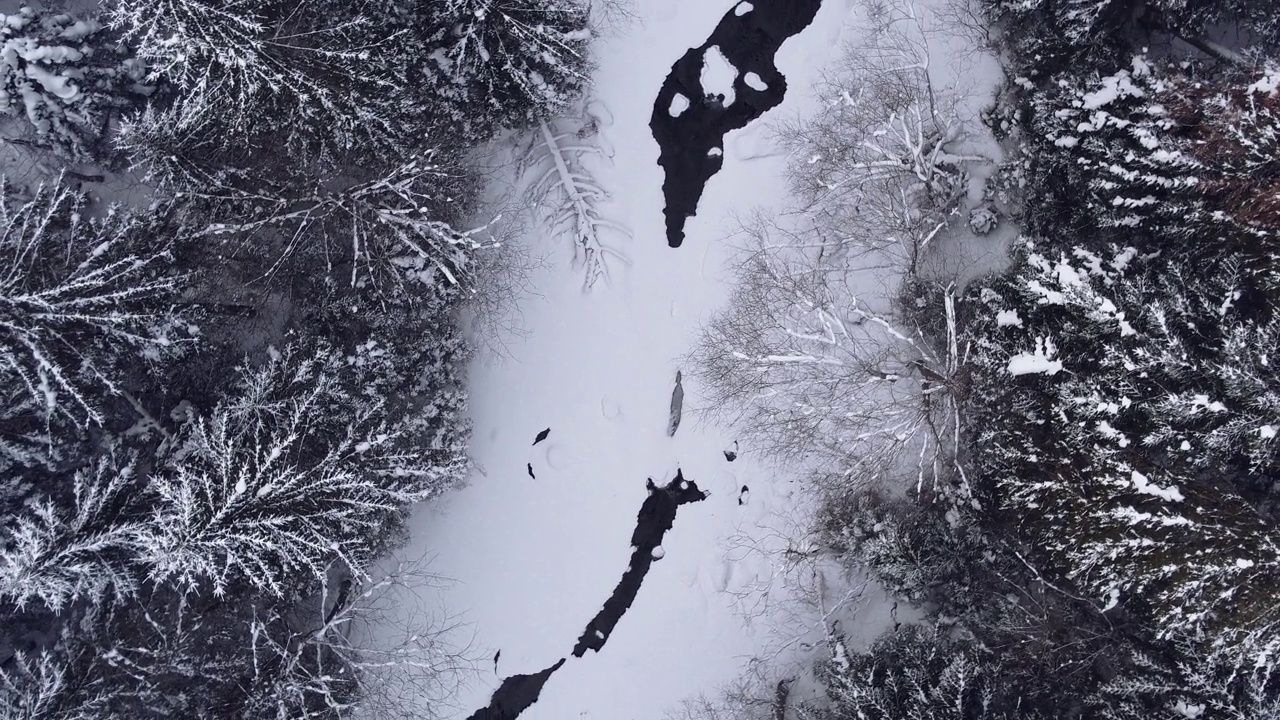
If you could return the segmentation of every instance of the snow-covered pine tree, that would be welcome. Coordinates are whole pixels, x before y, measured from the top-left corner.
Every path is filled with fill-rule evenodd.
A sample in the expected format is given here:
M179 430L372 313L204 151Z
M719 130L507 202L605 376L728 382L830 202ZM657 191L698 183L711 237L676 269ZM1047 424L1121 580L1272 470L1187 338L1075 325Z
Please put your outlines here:
M162 85L150 111L134 115L122 124L116 144L137 157L162 180L187 179L199 191L201 178L184 178L185 164L259 167L276 164L323 162L333 168L345 154L388 156L416 147L424 138L431 116L419 87L397 74L397 63L414 62L413 48L400 42L407 36L404 14L369 0L307 2L290 0L113 0L104 9L110 26L147 64L147 79ZM166 148L162 154L148 150L152 146Z
M197 415L178 432L164 463L147 480L155 499L151 520L145 525L138 562L148 565L150 579L192 589L207 585L220 595L230 583L246 582L267 594L279 594L300 574L320 580L333 561L360 573L383 547L385 527L408 504L437 494L458 480L464 460L452 447L431 444L432 438L417 437L415 423L388 412L392 400L376 390L376 374L387 366L376 345L363 345L350 357L322 344L278 352L263 367L244 367L237 391L206 416Z
M1100 224L1132 235L1131 242L1146 237L1153 247L1169 249L1171 239L1177 242L1176 250L1197 257L1235 251L1257 272L1273 275L1272 261L1280 228L1280 171L1273 159L1280 153L1280 92L1275 88L1280 71L1252 73L1225 80L1203 78L1138 56L1127 69L1097 80L1077 84L1064 82L1055 91L1037 96L1036 135L1044 138L1045 173L1058 176L1054 183L1065 199L1083 190L1089 202L1074 209L1086 225Z
M271 271L301 267L327 274L333 282L359 293L403 300L424 290L444 295L469 283L473 252L483 246L482 229L463 233L449 224L470 210L466 202L473 182L455 153L432 151L413 156L394 166L320 180L295 171L266 184L244 178L228 179L226 175L210 167L203 190L188 196L187 211L207 223L196 235L233 245L250 243L265 250L274 259L263 265Z
M588 15L589 5L581 0L442 0L422 9L427 24L426 41L431 52L425 74L429 86L449 103L456 123L481 136L492 126L505 127L530 126L567 108L579 93L587 78Z
M1032 247L1014 273L980 291L974 323L974 395L982 397L993 422L978 422L976 470L998 506L1058 571L1104 608L1120 603L1150 623L1156 637L1199 642L1228 662L1275 667L1280 646L1274 605L1267 600L1280 584L1280 550L1259 484L1269 487L1273 469L1277 381L1263 361L1275 341L1274 316L1242 302L1223 268L1198 267L1196 275L1178 273L1177 263L1119 248L1103 256L1078 247L1073 254L1037 252Z
M1207 55L1233 62L1268 51L1280 37L1280 25L1269 0L1083 0L982 0L988 18L1006 28L1004 35L1017 59L1019 71L1038 83L1080 72L1083 67L1109 72L1129 54L1151 42L1153 33L1163 36L1174 35L1202 50ZM1237 41L1247 46L1243 53L1225 48L1208 37L1215 26L1238 29Z
M73 160L101 160L107 151L102 142L113 110L136 104L153 90L143 83L144 67L140 61L125 56L94 19L77 19L67 14L34 9L25 5L12 14L0 16L0 113L26 119L33 143L51 148Z
M137 558L140 553L146 508L135 457L121 447L107 448L93 464L74 472L71 502L65 502L57 488L48 488L21 508L15 508L0 528L0 598L22 609L33 604L59 613L76 601L100 602L110 594L119 599L134 594L142 578Z
M113 207L103 217L89 218L83 196L60 181L24 198L9 184L0 185L0 265L5 269L0 278L0 378L12 404L6 415L64 419L79 424L102 423L104 398L120 390L125 377L178 351L193 329L176 303L185 277L172 269L169 249L177 234L162 207L144 215Z
M812 705L801 707L800 720L849 720L867 718L883 720L1031 720L1045 716L1022 706L1017 687L1002 678L998 659L971 644L953 637L947 628L907 625L879 637L867 652L852 652L845 638L837 635L830 639L832 657L820 665L818 674L830 703L830 707Z

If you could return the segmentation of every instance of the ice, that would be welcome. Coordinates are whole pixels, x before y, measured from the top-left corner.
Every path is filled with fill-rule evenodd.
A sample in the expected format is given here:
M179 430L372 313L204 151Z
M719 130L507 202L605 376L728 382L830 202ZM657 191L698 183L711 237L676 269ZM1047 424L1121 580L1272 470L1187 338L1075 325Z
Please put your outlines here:
M754 90L763 92L768 89L768 85L763 81L757 73L751 72L747 72L743 78L746 85Z
M704 63L700 82L704 93L711 96L723 96L721 102L723 106L728 107L734 103L736 96L733 85L739 74L737 68L731 64L716 45L711 45L704 52L703 59Z

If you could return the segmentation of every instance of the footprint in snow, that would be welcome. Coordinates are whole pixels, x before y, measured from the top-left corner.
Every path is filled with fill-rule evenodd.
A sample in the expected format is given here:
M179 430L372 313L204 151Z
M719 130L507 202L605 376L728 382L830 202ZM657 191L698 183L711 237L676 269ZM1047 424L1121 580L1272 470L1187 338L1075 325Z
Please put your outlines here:
M545 461L548 467L553 470L560 470L561 466L568 457L561 445L554 444L546 447L545 454Z
M614 420L620 417L622 413L618 403L610 398L603 398L601 401L601 413L604 418L608 420Z
M727 449L723 451L726 461L731 462L735 461L737 458L737 452L739 448L738 441L735 440L732 445L732 449Z
M732 579L733 570L733 566L730 561L726 560L721 562L720 566L714 576L713 579L715 589L719 592L725 592L729 586Z
M750 492L747 485L742 485L738 497L738 505L741 506L748 504L750 497Z
M591 99L586 106L586 112L590 117L594 119L597 125L602 128L611 127L614 121L614 116L605 104L598 99Z

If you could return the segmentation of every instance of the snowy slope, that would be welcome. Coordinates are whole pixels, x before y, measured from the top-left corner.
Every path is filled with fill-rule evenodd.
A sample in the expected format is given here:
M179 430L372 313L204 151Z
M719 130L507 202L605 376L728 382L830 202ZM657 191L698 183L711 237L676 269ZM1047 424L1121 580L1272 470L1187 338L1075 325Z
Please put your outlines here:
M600 132L617 154L596 168L597 178L613 199L604 211L635 233L622 249L632 266L614 270L614 282L584 295L562 238L535 235L526 242L558 250L530 281L538 294L521 305L528 337L507 340L510 357L498 363L477 363L472 370L473 458L485 472L473 474L471 485L414 515L407 556L434 555L432 570L458 582L424 600L465 614L479 656L502 650L498 673L488 664L459 700L459 719L485 704L502 676L540 671L566 655L628 566L629 539L650 478L663 485L679 468L713 496L683 508L663 543L666 556L651 569L637 599L601 652L572 659L550 679L540 699L522 719L656 719L681 698L730 680L765 641L762 623L746 623L728 590L750 588L768 565L730 550L728 539L740 531L764 537L790 506L791 479L771 472L745 443L736 462L728 463L722 452L735 440L725 429L706 426L698 416L698 387L685 371L685 418L673 439L665 432L679 357L688 350L700 324L725 300L732 213L782 201L781 158L769 156L764 121L803 109L809 85L837 49L852 0L827 0L812 26L783 45L776 61L791 85L781 108L726 140L726 167L710 181L682 248L672 250L664 240L659 153L647 127L654 97L675 59L703 42L733 0L644 0L641 22L599 44L595 95L614 120ZM750 485L750 503L738 505L739 487ZM531 447L536 432L549 427L549 438Z

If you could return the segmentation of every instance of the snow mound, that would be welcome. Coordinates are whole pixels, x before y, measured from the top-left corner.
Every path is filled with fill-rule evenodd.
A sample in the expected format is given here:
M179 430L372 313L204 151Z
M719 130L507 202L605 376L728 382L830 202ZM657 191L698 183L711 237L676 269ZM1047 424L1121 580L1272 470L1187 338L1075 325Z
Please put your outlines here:
M752 3L744 1L735 6L734 11L735 16L742 16L754 9Z
M763 92L768 89L768 85L763 81L757 73L749 72L744 75L744 81L746 85L754 90Z
M1016 309L1006 309L998 312L996 318L997 326L1010 326L1021 327L1023 323Z
M662 559L665 555L665 549L660 545L653 548L651 552L651 556L654 560L658 560Z
M1063 363L1052 359L1056 352L1056 348L1051 340L1038 337L1036 350L1032 353L1020 353L1010 358L1007 368L1008 373L1014 376L1030 374L1039 374L1054 375L1063 369Z
M670 104L668 111L671 117L678 117L684 113L690 106L690 99L679 93L675 93Z
M707 151L707 156L712 157L723 156L723 150L718 147L713 147Z
M703 53L703 68L700 81L703 92L709 95L723 95L722 105L726 107L730 106L737 99L733 86L739 74L737 69L723 54L718 46L712 45Z

